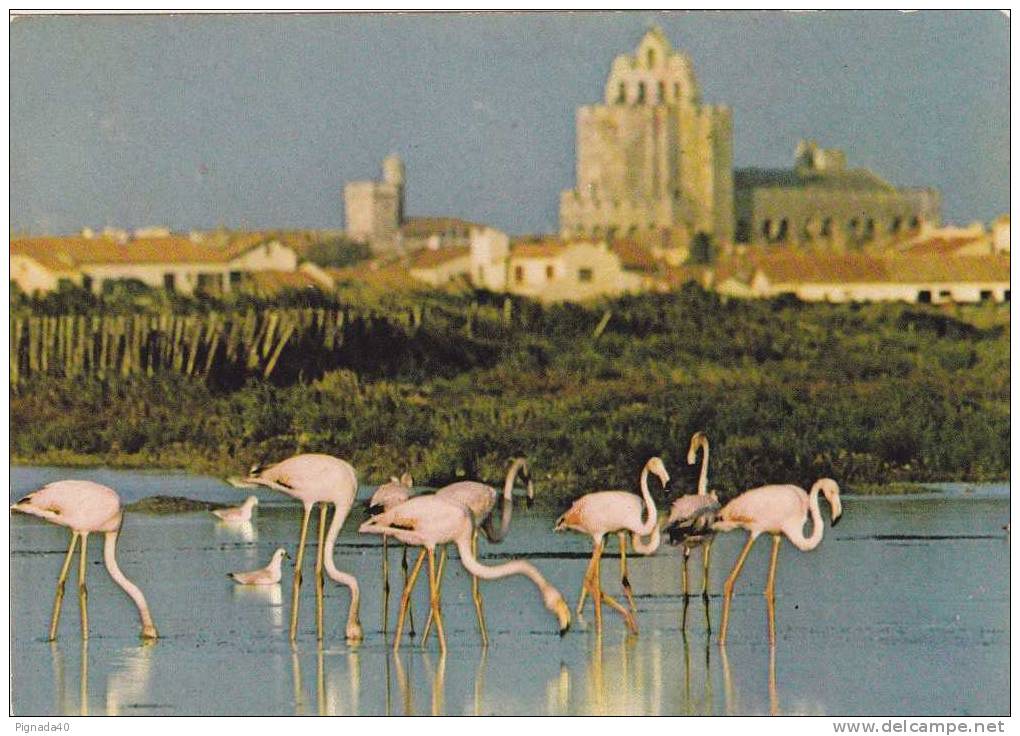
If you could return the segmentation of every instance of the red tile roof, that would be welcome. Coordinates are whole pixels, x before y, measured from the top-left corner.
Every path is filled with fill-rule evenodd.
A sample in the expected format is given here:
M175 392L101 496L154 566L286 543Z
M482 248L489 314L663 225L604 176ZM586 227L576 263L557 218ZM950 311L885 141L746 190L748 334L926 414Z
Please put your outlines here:
M988 252L992 251L991 242L986 234L974 236L966 236L946 238L936 237L913 242L899 250L899 253L906 255L927 255L935 257L944 256L951 256L966 247L983 244L987 246Z
M195 242L180 236L141 238L122 243L107 238L53 237L17 238L10 241L10 255L24 255L38 261L48 268L63 270L72 270L82 265L95 264L198 263L226 263L265 241L245 238L221 247Z
M411 258L410 268L415 269L432 268L469 255L470 251L469 247L465 246L441 248L436 250L424 250L414 254Z
M511 257L532 258L554 258L559 256L566 250L567 244L560 240L546 239L538 240L528 239L516 241L511 244Z
M252 272L246 276L244 288L265 296L272 296L286 290L302 290L311 289L322 290L322 285L310 275L302 271L280 271L272 270Z
M611 242L610 250L618 256L624 269L648 272L653 272L659 270L660 264L649 249L632 240L622 239Z
M401 228L403 235L411 237L428 237L432 235L443 234L453 231L462 231L469 235L471 229L480 226L472 222L452 217L416 217L407 218Z
M937 258L906 255L872 256L863 254L821 255L782 253L752 258L749 263L756 272L761 271L772 284L795 283L963 283L1009 281L1009 258L1005 256L982 255ZM737 264L727 264L717 270L717 282L733 275L748 281L748 269Z

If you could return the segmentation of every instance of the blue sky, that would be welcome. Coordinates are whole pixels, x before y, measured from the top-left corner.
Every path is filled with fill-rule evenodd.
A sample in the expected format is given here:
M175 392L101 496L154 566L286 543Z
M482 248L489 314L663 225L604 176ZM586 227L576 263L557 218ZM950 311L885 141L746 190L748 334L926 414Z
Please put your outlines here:
M20 18L11 25L11 228L36 233L74 232L84 226L201 228L342 227L341 191L344 181L378 177L379 159L393 150L404 157L408 174L407 212L411 215L456 215L519 233L556 230L559 192L574 183L574 110L599 99L614 55L632 50L648 26L659 24L676 47L691 55L705 101L732 107L735 166L789 166L797 140L806 136L847 151L850 164L870 167L895 184L935 186L942 192L945 221L989 220L1009 208L1009 22L993 11L908 13L835 11L819 13L742 12L261 15L247 16L80 16Z

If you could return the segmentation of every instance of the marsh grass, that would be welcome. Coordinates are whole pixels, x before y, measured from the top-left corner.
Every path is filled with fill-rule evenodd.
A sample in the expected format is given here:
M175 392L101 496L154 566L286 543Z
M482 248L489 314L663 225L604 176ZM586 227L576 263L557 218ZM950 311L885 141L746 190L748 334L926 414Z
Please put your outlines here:
M593 488L634 487L636 470L651 454L663 455L674 478L670 492L693 489L697 470L684 461L689 436L700 429L712 438L711 485L727 495L763 482L808 483L830 475L858 492L872 492L889 484L944 480L982 481L1007 477L1010 457L1008 308L990 307L967 311L903 305L809 305L789 300L727 301L690 285L677 293L628 297L587 305L547 305L480 292L373 295L371 318L326 361L317 359L314 343L295 336L271 381L254 375L213 382L164 370L151 376L32 376L11 393L11 452L17 462L183 468L227 476L258 462L298 452L328 452L350 458L368 484L408 469L420 483L435 486L465 477L499 482L510 457L523 454L530 458L541 493L551 504Z

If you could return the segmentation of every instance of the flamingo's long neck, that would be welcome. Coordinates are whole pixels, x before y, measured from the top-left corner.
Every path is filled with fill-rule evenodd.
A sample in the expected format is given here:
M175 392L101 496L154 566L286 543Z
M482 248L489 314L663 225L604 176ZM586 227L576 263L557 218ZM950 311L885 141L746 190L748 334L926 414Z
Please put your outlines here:
M457 539L456 543L462 563L466 570L476 577L488 580L497 579L517 574L527 576L539 589L544 594L552 587L533 565L521 560L512 560L503 564L491 566L482 565L474 555L471 549L470 536L466 535Z
M795 536L787 533L787 537L796 547L802 551L810 551L817 547L822 541L824 526L820 511L818 499L819 490L817 487L812 489L809 495L809 507L812 523L812 532L810 537L804 537L802 529L797 529Z
M655 505L648 488L648 481L649 469L647 464L642 471L640 479L641 492L644 500L647 514L646 520L638 531L641 536L646 536L652 533L657 526L657 511Z
M351 592L351 603L349 609L347 626L349 630L360 627L358 616L360 597L360 588L355 577L336 568L333 555L336 540L350 510L352 504L348 502L344 504L335 503L333 518L327 531L323 553L324 567L327 575L336 583L347 586Z
M507 535L512 517L513 505L513 501L512 490L518 474L521 469L525 464L525 460L521 459L517 459L512 465L507 474L504 485L502 498L500 527L498 531L490 540L496 542L502 541Z
M125 576L120 569L116 559L116 547L118 532L106 532L104 547L104 562L112 579L122 588L133 601L138 609L142 625L142 635L148 638L155 638L157 634L146 600L141 590Z
M703 457L702 462L697 491L698 495L707 495L708 484L707 481L709 457L709 446L707 440L703 440L701 445L703 453Z
M653 554L660 546L661 540L660 526L656 523L651 533L650 541L647 544L642 542L640 534L632 534L632 543L635 551L640 554L645 555Z

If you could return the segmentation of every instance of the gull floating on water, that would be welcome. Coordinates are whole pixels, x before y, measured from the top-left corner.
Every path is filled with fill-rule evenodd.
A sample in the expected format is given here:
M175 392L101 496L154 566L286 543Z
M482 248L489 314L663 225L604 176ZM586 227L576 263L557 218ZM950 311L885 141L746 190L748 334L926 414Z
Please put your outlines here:
M237 583L243 585L274 585L280 582L282 576L281 567L283 558L289 556L285 549L281 547L275 551L267 567L252 571L227 573L229 577Z
M247 498L241 506L213 510L212 513L222 520L229 522L247 522L251 520L253 507L259 504L256 496L252 495Z

